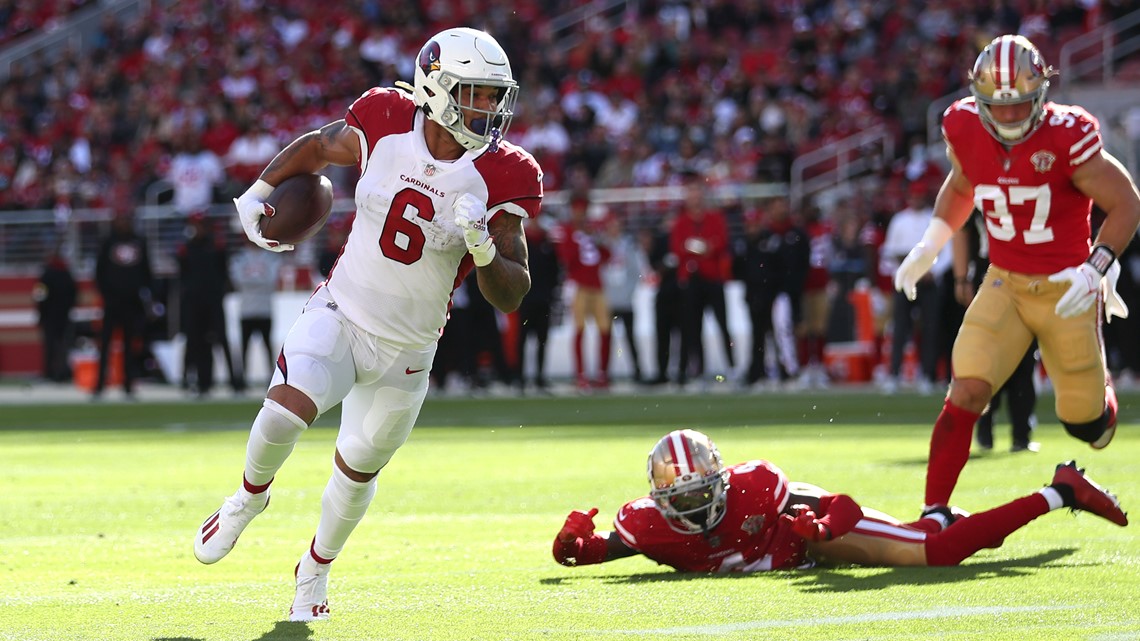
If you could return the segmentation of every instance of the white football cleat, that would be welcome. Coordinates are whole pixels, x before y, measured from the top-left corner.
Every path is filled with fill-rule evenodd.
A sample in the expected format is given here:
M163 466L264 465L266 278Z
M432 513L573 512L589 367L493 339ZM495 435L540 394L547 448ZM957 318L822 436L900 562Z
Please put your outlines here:
M318 564L312 557L307 551L295 568L296 586L295 598L289 612L289 622L306 622L329 619L330 615L327 599L327 586L328 574L331 564Z
M237 493L227 498L219 509L205 521L196 534L194 545L194 555L201 563L210 564L217 562L232 550L239 536L250 522L267 507L269 500L269 490L257 495L251 495L240 488Z

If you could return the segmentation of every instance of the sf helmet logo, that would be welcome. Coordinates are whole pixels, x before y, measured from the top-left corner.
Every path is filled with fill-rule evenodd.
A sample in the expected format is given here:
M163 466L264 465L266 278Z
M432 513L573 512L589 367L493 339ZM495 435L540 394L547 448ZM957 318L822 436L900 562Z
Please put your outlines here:
M440 70L440 46L436 41L432 40L427 43L421 51L418 57L417 63L425 75L435 71Z

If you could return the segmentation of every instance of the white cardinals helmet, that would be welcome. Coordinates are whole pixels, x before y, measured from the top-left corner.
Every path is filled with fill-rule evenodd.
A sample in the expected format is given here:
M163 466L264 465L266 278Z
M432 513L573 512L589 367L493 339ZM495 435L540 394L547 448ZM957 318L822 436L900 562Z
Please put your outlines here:
M685 429L671 432L662 438L652 449L648 459L648 475L651 486L650 496L671 527L678 532L689 534L707 532L716 526L724 516L728 473L717 449L707 435L693 430Z
M419 53L414 77L413 98L429 118L447 129L463 147L472 151L491 144L493 152L509 127L518 91L506 53L494 38L483 31L464 27L444 30L428 40ZM472 103L473 89L478 86L499 88L498 101L490 109L478 109ZM468 127L461 110L474 111L478 115Z

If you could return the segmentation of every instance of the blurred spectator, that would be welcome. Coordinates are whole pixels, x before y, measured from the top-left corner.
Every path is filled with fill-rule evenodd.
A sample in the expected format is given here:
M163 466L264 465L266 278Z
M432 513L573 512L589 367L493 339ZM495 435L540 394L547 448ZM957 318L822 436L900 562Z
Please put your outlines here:
M832 237L831 259L829 273L831 298L827 337L829 342L850 342L855 340L856 314L849 295L858 287L866 285L868 272L867 255L860 233L863 224L857 213L849 209L841 209L836 219L836 229Z
M229 265L229 277L239 300L240 326L240 341L239 345L240 369L236 363L237 379L248 383L251 364L249 357L250 344L255 334L260 336L266 352L267 378L272 375L277 354L272 339L273 300L276 293L282 257L276 253L263 250L251 242L246 242L239 253Z
M128 398L133 398L136 373L138 347L142 337L142 330L152 304L151 296L152 278L149 255L145 239L135 232L133 211L118 210L112 220L110 233L102 242L96 261L95 276L96 284L102 299L102 317L99 341L99 362L97 382L93 391L93 399L100 398L106 383L107 370L112 351L112 344L117 332L120 340L124 374L123 389Z
M735 243L733 251L737 263L736 272L745 285L745 296L751 323L752 347L745 381L749 386L768 379L766 344L770 337L777 351L775 362L779 380L784 381L799 374L800 368L794 338L795 318L802 317L801 308L804 284L808 271L810 246L806 232L795 225L788 212L787 202L783 199L775 199L768 202L766 210L754 209L746 212L744 218L744 236Z
M630 187L636 185L636 158L633 144L628 138L623 138L616 141L616 151L608 157L599 169L595 184L599 189Z
M547 109L539 110L533 117L533 122L529 124L520 141L520 145L532 153L543 168L544 172L544 189L553 190L561 188L562 168L562 159L570 149L571 143L569 135L559 118L560 114L557 108L553 106Z
M68 264L57 248L53 249L45 262L39 278L33 289L32 297L37 307L39 328L41 333L43 361L43 378L52 382L65 382L71 380L71 371L68 359L73 335L70 315L77 298L77 286Z
M473 340L472 321L469 311L470 303L469 290L477 287L474 282L465 279L461 281L453 292L447 321L440 338L439 344L430 373L432 386L443 392L466 387L472 384L476 375L476 355L470 347Z
M213 152L203 148L199 134L192 130L182 131L178 139L178 150L171 160L166 178L173 186L174 193L173 202L175 209L184 214L205 210L214 200L214 189L224 181L225 175L221 161Z
M535 356L532 381L540 392L548 391L549 383L545 374L546 348L554 305L557 300L561 277L561 268L556 249L547 232L535 220L529 219L524 223L529 255L528 261L532 287L523 299L518 311L518 328L516 350L518 360L514 381L521 390L525 390L528 378L526 352L529 339L533 338Z
M711 309L717 324L729 371L734 370L735 364L731 337L728 330L724 286L731 272L731 257L729 249L727 223L721 210L710 204L706 197L708 187L698 173L685 174L684 199L671 232L670 249L678 258L678 279L681 295L681 350L678 382L685 385L690 375L704 375L703 317L706 309Z
M1104 325L1108 361L1118 386L1135 386L1140 377L1140 313L1133 311L1128 318L1114 318L1113 322ZM1117 291L1134 311L1133 300L1140 304L1140 244L1134 240L1124 251L1119 258L1122 269L1117 285Z
M952 262L952 252L948 243L936 261L932 269L917 285L917 298L912 302L901 292L895 292L893 299L892 346L888 377L883 384L884 392L891 393L897 390L907 344L918 334L920 371L916 383L920 393L930 393L937 378L937 368L940 357L942 295L939 283ZM888 226L882 252L893 261L895 270L913 246L920 242L933 213L925 183L910 183L907 194L907 207L893 215ZM916 313L922 322L916 324Z
M819 208L811 207L804 212L804 229L809 247L809 260L801 298L802 318L797 329L801 365L805 371L817 372L815 382L821 385L826 382L825 350L827 339L827 327L830 316L830 266L833 255L831 222L823 220Z
M648 255L649 263L655 274L657 285L654 299L655 331L656 377L650 382L655 385L668 384L672 350L673 346L679 344L674 339L674 335L680 332L681 312L681 292L677 277L678 258L671 250L670 239L676 214L670 213L660 218L659 228L649 231L652 235Z
M629 352L628 357L635 383L641 383L644 379L637 344L634 310L634 294L642 276L648 272L648 260L638 240L624 228L623 218L610 214L603 223L604 243L609 247L610 257L603 267L601 273L606 301L614 320L620 322Z
M229 179L242 184L250 184L257 180L262 170L276 155L280 149L280 145L273 135L264 129L259 119L255 117L245 120L240 127L240 134L229 147L224 157L224 163Z
M570 197L569 220L563 224L559 234L559 255L567 280L575 284L571 309L574 330L573 355L577 387L583 391L595 386L604 389L609 387L608 375L611 344L611 316L602 287L601 270L610 257L609 249L599 240L597 231L589 218L590 200L585 191L577 191ZM599 355L596 375L592 382L586 374L583 352L586 318L592 319L599 336Z
M177 251L181 292L183 331L186 337L184 381L187 387L193 387L199 397L208 396L214 385L214 351L217 346L222 350L231 385L235 393L244 392L245 385L234 365L232 354L226 335L226 322L223 302L226 292L230 289L227 251L223 239L215 234L212 223L200 212L193 212L187 219L187 240Z
M484 296L477 284L477 271L472 269L467 279L468 310L467 308L468 340L461 348L467 351L462 360L467 364L472 390L486 390L493 382L509 383L511 374L506 362L502 331L499 325L499 312ZM488 377L486 364L492 369Z

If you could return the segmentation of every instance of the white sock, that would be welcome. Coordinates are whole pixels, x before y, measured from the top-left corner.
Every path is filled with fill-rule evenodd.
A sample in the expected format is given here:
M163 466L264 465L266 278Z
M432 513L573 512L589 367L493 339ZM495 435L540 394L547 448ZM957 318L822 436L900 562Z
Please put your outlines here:
M376 477L364 483L351 480L334 464L333 472L322 496L322 510L315 537L312 544L313 552L322 558L332 560L341 552L349 536L365 514L376 492L377 482Z
M1038 491L1047 501L1050 511L1059 509L1064 507L1063 499L1057 490L1051 486L1047 486Z
M263 406L254 421L247 445L244 478L249 485L261 486L269 483L291 453L300 436L308 426L302 419L280 404L270 399L265 399Z

